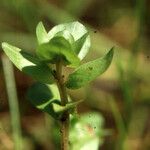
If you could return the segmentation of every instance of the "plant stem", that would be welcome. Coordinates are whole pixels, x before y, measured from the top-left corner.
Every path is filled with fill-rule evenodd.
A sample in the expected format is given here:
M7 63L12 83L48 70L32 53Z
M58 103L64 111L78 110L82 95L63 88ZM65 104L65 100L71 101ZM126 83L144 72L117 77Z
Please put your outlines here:
M16 150L21 150L22 148L22 137L20 121L20 116L18 100L16 88L14 73L13 66L9 59L4 55L2 57L2 61L4 72L6 85L6 89L7 91L9 104L11 119L12 133L13 131L14 148Z
M68 146L69 140L69 114L70 113L66 112L62 115L62 118L60 120L60 124L61 130L60 128L61 136L61 150L68 150L69 148L69 144ZM64 86L64 81L62 73L62 65L61 61L57 63L56 66L56 78L57 84L59 91L61 99L61 105L64 106L68 103L68 99L65 84Z

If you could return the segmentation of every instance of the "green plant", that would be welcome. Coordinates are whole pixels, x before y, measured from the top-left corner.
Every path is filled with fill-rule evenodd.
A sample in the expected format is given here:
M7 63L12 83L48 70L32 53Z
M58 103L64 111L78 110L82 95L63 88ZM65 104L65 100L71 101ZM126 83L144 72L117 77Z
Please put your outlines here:
M33 85L28 92L28 96L32 104L39 109L50 114L53 117L60 122L61 140L61 150L68 150L69 125L69 120L70 114L73 114L75 109L74 109L81 101L72 102L69 97L66 89L77 89L84 86L104 72L109 66L112 60L113 54L113 48L103 57L89 62L84 64L80 65L81 60L85 57L89 50L90 46L90 37L88 32L86 28L82 24L78 22L74 22L62 24L56 26L51 30L47 33L41 21L37 26L36 31L37 38L38 42L38 46L36 50L36 55L34 56L22 50L7 43L2 43L2 48L6 54L18 69L34 78L35 79L40 82ZM63 71L63 67L70 67L76 69L66 77L64 76Z

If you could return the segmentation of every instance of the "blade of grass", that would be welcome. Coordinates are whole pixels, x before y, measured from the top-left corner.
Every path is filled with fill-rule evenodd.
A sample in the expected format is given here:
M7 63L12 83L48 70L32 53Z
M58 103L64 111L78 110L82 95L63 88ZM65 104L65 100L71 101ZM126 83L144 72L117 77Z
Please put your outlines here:
M114 149L118 150L122 150L123 148L123 143L126 137L126 128L122 117L120 111L119 113L118 107L113 97L112 96L109 102L110 106L114 119L116 123L117 128L119 132L118 141L116 143L116 148Z
M12 130L14 145L14 149L17 150L21 150L22 148L22 139L21 130L20 119L20 115L18 101L16 87L14 74L13 70L13 66L12 64L9 60L5 55L2 55L2 63L4 72L6 87L8 98L9 106L10 110L11 122Z
M126 121L126 125L129 126L131 118L132 111L133 109L134 97L134 93L133 93L135 88L136 88L134 83L136 74L136 69L138 65L137 59L138 55L140 49L141 39L143 35L143 27L145 16L145 0L136 0L136 5L134 10L135 14L135 18L137 26L136 33L137 31L137 34L132 44L131 50L131 54L130 54L126 69L127 71L127 73L125 73L125 70L122 65L121 62L118 62L117 67L119 75L120 84L123 95L125 102L125 107Z

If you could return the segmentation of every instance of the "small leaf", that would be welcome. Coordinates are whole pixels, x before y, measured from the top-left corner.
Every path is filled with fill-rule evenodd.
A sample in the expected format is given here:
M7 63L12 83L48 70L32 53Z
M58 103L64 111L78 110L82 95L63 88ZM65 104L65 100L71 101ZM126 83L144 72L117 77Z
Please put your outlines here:
M39 22L36 28L36 32L37 38L39 44L47 43L49 40L48 33L46 31L44 26L42 22Z
M54 100L54 96L51 90L51 86L49 86L45 84L37 82L38 83L35 83L28 89L27 96L32 104L37 108L43 110L47 104L48 104Z
M89 42L86 42L87 38L89 38L89 34L87 33L85 33L82 37L75 42L75 49L76 55L77 53L80 59L81 57L81 59L87 54L87 50L89 50L91 44L90 43L90 39Z
M72 35L75 41L75 42L82 38L88 31L87 30L81 23L77 22L69 22L71 23L66 23L58 25L52 28L48 33L49 39L52 39L58 32L66 30ZM89 35L88 35L82 44L83 44L82 48L80 49L80 53L78 49L78 53L77 53L79 58L81 59L79 60L82 60L88 52L89 51L90 43L90 39Z
M71 45L72 46L74 46L75 42L73 37L69 31L65 30L59 32L54 36L57 37L55 36L60 37L62 37L66 39Z
M82 65L73 72L73 73L68 76L68 80L66 82L66 87L72 89L77 89L83 86L93 80L104 72L106 71L110 64L112 60L113 56L113 47L104 57L97 59L93 61L91 61Z
M39 58L44 61L49 62L55 63L61 59L66 64L72 66L72 67L77 66L79 65L80 61L72 49L71 45L70 44L66 39L62 37L57 36L52 39L51 39L49 43L47 43L43 44L38 47L36 52Z
M53 104L53 108L56 113L61 113L61 114L65 112L66 111L72 111L78 104L82 102L83 101L78 101L76 102L71 102L65 105L66 106L62 106L59 104L53 103L52 106Z
M52 116L52 117L57 118L58 118L58 114L54 112L53 105L51 104L56 103L60 103L60 98L58 90L56 85L55 84L47 85L42 83L36 82L38 83L35 83L28 89L27 96L29 100L32 104L34 106L42 111L46 112Z
M7 43L2 43L2 47L4 51L9 58L19 70L29 75L35 79L41 82L47 83L51 83L54 82L54 81L51 70L46 64L42 63L35 57L34 57L28 53L25 52L18 48L11 45Z

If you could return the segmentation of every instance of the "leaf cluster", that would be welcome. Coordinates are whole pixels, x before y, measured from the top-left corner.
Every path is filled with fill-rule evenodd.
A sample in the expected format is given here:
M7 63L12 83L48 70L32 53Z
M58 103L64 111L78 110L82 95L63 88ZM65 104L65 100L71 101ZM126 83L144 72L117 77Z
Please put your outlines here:
M2 47L5 53L17 68L21 71L32 77L39 82L33 85L29 90L28 95L31 102L34 106L43 111L47 112L55 118L59 118L61 113L67 110L71 111L79 102L72 102L65 105L67 106L60 106L60 99L57 87L55 85L56 78L53 70L50 66L56 64L60 62L66 67L70 67L76 69L72 73L71 72L64 83L65 87L69 89L76 89L80 88L84 86L106 71L110 64L112 60L113 54L113 48L104 56L95 60L88 62L84 64L80 65L82 60L88 52L91 44L90 41L90 37L88 32L86 28L82 24L78 22L74 22L62 24L58 25L54 27L48 32L46 30L42 22L40 22L36 28L36 33L38 44L37 49L36 47L35 55L32 55L21 49L4 42L2 43Z

